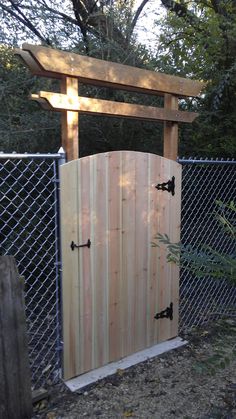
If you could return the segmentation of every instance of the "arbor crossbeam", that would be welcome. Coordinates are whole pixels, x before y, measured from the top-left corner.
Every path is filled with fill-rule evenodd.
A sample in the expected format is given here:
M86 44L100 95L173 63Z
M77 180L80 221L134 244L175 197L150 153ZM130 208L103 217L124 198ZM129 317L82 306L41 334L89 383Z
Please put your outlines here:
M90 98L77 96L76 98L68 95L41 91L38 95L34 94L30 97L34 100L39 102L46 109L61 111L77 111L83 114L96 114L104 116L108 116L130 118L152 121L162 121L179 122L192 123L199 113L191 112L187 112L141 105L136 105L128 103L124 103L107 100Z
M192 112L183 112L178 109L178 98L199 96L204 86L201 82L174 76L115 63L39 46L24 44L22 50L16 49L16 53L30 69L36 75L61 79L61 93L41 92L37 95L33 94L31 98L37 101L46 109L62 112L62 144L67 154L67 159L72 160L78 158L79 151L78 142L78 114L92 114L155 121L165 121L164 136L164 156L173 160L177 160L178 144L178 122L192 123L199 114ZM134 92L150 94L158 96L164 96L164 108L111 101L94 98L80 97L78 93L78 82Z

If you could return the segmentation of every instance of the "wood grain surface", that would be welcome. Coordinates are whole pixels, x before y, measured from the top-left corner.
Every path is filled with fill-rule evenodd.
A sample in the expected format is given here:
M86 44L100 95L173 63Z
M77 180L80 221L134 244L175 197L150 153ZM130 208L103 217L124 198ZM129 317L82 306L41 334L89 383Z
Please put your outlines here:
M61 166L61 213L62 235L63 281L64 359L64 378L68 379L173 337L178 335L178 321L179 273L177 268L167 263L165 247L153 248L150 243L158 232L168 234L171 240L178 242L180 231L181 166L175 162L156 155L130 151L116 151L85 157ZM168 181L175 175L175 195L155 188L156 184ZM171 301L174 305L174 319L154 319L155 314L169 306ZM72 240L77 244L85 244L89 238L92 246L72 250L70 246Z
M26 55L24 51L28 52L36 62L36 66L32 66L32 70L37 70L39 66L46 76L52 73L59 78L66 76L78 78L83 83L106 86L144 93L170 93L180 96L198 96L203 88L205 83L197 81L138 68L125 65L84 56L78 54L65 52L45 47L27 44L23 44L23 51L22 58L31 68L31 63ZM17 49L17 54L21 56L21 51Z

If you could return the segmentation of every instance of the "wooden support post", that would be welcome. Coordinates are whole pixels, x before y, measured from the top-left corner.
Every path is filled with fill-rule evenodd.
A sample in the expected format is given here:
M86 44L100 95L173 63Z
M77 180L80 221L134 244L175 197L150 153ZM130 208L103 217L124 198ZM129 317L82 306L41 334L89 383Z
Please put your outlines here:
M66 153L67 161L73 160L79 158L79 113L74 111L63 111L61 116L62 132L62 146ZM74 78L70 77L64 77L61 82L61 93L65 94L69 97L74 98L78 98L78 80Z
M32 404L30 378L30 374L26 332L26 325L23 296L23 281L19 276L14 258L11 256L0 256L0 390L0 419L27 419L31 418L32 412Z
M163 156L166 158L176 161L178 156L178 122L165 122L164 125L164 139ZM164 99L164 108L170 110L178 110L178 97L170 94L165 94Z

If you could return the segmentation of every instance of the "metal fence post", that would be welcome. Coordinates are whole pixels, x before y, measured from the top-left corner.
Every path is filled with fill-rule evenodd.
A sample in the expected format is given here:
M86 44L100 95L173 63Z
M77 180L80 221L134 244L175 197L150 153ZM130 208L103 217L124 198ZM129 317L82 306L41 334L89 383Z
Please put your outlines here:
M54 192L55 221L56 222L55 235L55 250L56 282L56 313L57 343L56 347L58 359L58 371L55 371L55 376L61 379L62 352L63 348L62 335L62 330L61 326L62 322L62 307L61 284L61 275L62 271L61 258L61 249L60 226L60 166L66 162L66 156L64 151L62 147L58 150L59 159L55 160L53 165L54 171L54 181L55 185Z

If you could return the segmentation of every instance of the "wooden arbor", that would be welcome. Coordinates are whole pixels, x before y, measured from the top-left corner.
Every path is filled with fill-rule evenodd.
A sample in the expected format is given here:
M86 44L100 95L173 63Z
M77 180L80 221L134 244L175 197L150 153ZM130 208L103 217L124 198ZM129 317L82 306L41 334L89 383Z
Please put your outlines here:
M79 155L79 114L93 114L156 121L164 121L164 157L176 161L178 152L178 122L192 123L198 114L191 112L185 112L178 110L178 99L185 97L195 97L199 95L204 85L200 82L119 64L100 60L88 57L39 46L24 44L22 50L15 51L35 75L57 78L61 80L61 93L41 91L37 94L32 94L31 98L41 104L46 109L62 112L62 145L67 155L67 160L77 159ZM99 86L104 86L141 93L164 96L164 108L147 106L103 100L78 96L78 88L79 82Z
M178 138L178 122L192 122L198 114L178 111L178 98L199 95L203 85L199 82L108 62L38 46L23 45L23 49L17 52L34 74L61 79L61 93L41 92L31 97L45 108L62 112L62 145L66 152L68 160L75 160L61 166L61 224L63 279L63 334L64 378L68 379L100 367L176 336L178 332L178 267L167 264L164 248L155 250L149 245L156 232L168 234L172 241L179 242L180 217L181 167L176 161ZM78 139L79 113L164 121L164 158L146 153L126 151L109 152L77 159L79 154ZM82 83L115 88L142 93L164 96L164 107L160 108L82 97L77 94L80 81ZM171 191L166 186L170 181L172 185Z

